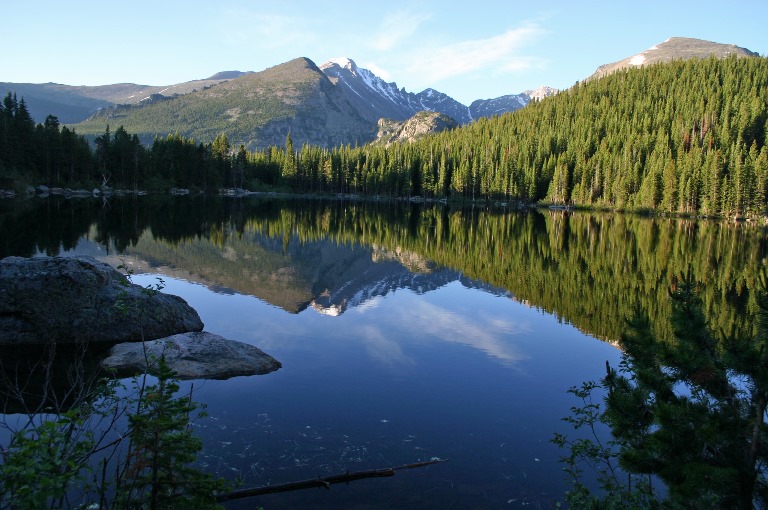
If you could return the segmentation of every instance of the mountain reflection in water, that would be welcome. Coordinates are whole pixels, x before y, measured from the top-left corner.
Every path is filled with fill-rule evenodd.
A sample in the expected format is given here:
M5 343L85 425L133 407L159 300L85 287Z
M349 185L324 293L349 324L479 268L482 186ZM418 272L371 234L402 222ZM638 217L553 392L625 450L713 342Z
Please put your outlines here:
M448 458L451 462L381 480L364 481L326 491L307 491L234 504L230 508L333 508L357 506L371 508L519 507L560 501L566 486L551 435L568 429L561 421L575 403L566 392L569 387L602 376L606 359L616 366L620 352L609 342L617 339L625 320L638 305L647 311L661 335L669 328L667 291L679 274L691 268L703 283L702 297L713 326L723 331L750 332L755 309L754 288L765 279L766 236L761 229L724 223L554 211L518 213L484 209L454 209L424 205L188 197L142 197L108 202L51 200L0 202L0 255L87 254L134 269L134 282L151 286L159 275L165 280L165 292L180 295L199 311L208 331L258 346L281 361L284 369L266 376L197 383L194 397L207 404L210 417L197 424L206 446L203 461L208 469L230 478L241 475L247 485L263 485L346 471L399 465L435 457Z

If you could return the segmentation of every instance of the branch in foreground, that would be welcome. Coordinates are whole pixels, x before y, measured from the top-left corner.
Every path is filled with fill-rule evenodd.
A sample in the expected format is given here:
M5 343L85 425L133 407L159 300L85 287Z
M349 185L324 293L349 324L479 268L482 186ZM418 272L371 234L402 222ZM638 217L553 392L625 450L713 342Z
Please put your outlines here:
M346 473L287 483L239 490L216 496L217 503L274 493L300 490L310 488L324 488L329 489L331 484L346 483L367 478L390 477L395 475L396 471L401 470L418 468L440 463L447 462L447 459L432 458L433 460L403 465L396 467Z

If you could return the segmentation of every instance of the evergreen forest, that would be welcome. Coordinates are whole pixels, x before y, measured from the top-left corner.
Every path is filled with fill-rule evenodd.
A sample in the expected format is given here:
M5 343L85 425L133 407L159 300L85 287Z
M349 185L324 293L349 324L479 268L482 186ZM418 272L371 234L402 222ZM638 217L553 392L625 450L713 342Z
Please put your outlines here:
M384 146L340 147L294 146L289 132L284 145L249 151L222 132L212 141L197 141L175 134L156 138L149 148L120 126L88 141L50 115L43 124L34 125L24 100L8 94L0 107L0 188L18 188L21 183L65 187L89 187L105 184L115 189L165 190L179 187L213 194L224 188L316 194L351 194L373 197L558 204L583 207L729 217L753 217L765 215L768 186L768 60L760 57L740 58L683 60L620 71L606 77L577 83L572 88L502 116L480 119L469 125L413 141Z

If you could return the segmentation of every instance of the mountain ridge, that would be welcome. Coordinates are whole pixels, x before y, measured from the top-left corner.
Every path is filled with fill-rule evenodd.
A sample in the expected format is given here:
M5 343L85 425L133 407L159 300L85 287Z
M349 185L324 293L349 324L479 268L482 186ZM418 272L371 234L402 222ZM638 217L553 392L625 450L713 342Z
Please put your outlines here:
M375 140L380 118L403 123L424 109L447 116L464 125L477 119L515 111L531 102L555 94L557 90L547 86L495 98L475 100L468 106L431 87L417 93L409 92L361 67L348 57L333 58L319 66L304 56L257 72L223 71L208 78L165 87L125 84L91 87L74 87L56 84L27 84L36 95L25 95L30 111L44 106L50 114L58 115L53 107L57 101L66 103L67 113L95 111L89 120L77 123L60 117L60 121L77 129L78 133L93 137L102 133L107 125L122 126L148 144L155 137L175 133L208 143L221 133L227 134L231 142L255 149L273 145L282 146L289 131L297 145L307 143L326 147L364 144ZM737 46L687 38L671 38L640 53L617 62L601 65L589 79L599 78L620 69L680 58L704 58L710 55L725 56L735 53L739 56L754 56L758 54ZM0 82L0 93L15 85ZM115 105L110 103L120 100L125 104ZM44 88L51 93L43 96Z
M436 111L449 116L461 123L466 123L472 120L467 107L449 96L432 88L428 88L417 94L398 88L396 82L386 82L367 69L358 67L353 60L347 57L338 57L321 64L320 69L340 87L347 92L351 100L365 118L374 123L383 118L403 121L424 110Z
M693 38L679 37L671 37L666 40L651 47L639 53L615 62L601 65L596 70L588 79L600 78L618 70L674 60L681 59L698 58L702 59L712 56L719 58L735 55L740 58L745 57L756 57L760 54L733 44L725 44Z
M135 133L143 143L150 143L155 137L175 133L197 140L210 141L224 132L235 146L242 144L249 150L284 144L289 131L296 146L306 143L327 147L365 144L377 139L378 120L384 118L409 123L405 129L399 129L397 136L422 136L427 133L453 127L453 120L442 119L438 122L423 116L415 118L420 111L431 111L467 123L480 116L495 115L520 108L530 101L529 96L504 96L497 105L493 100L483 100L473 106L475 112L443 93L430 88L414 95L392 82L388 83L368 70L358 67L353 60L345 57L333 59L320 66L304 56L256 73L251 72L229 71L216 74L209 78L222 79L216 84L169 97L162 94L168 88L156 91L135 104L111 106L99 110L88 119L73 126L79 133L94 137L102 133L107 125L122 125L128 132ZM544 87L543 93L555 90Z
M319 145L333 145L340 141L374 138L374 130L357 112L309 58L300 57L256 73L247 73L239 78L222 82L217 85L153 104L104 109L75 127L82 134L99 134L106 125L123 125L129 132L137 134L142 141L152 140L154 136L175 133L198 140L211 141L221 133L226 133L229 139L250 149L274 145L283 145L289 131L296 144L311 143Z
M204 90L217 85L269 70L277 66L273 66L262 71L220 71L206 78L167 85L152 85L125 83L91 86L78 86L55 83L22 83L0 82L0 93L4 95L10 92L25 98L31 115L38 122L42 122L48 114L56 115L63 124L79 124L105 108L120 108L126 105L138 105L145 101L161 98L172 98ZM403 121L424 110L435 111L449 116L463 124L485 115L483 105L506 98L517 97L526 98L529 91L490 99L479 99L473 102L474 108L459 102L444 93L432 88L428 88L418 93L407 92L404 88L398 88L395 82L386 82L369 70L359 67L348 56L327 60L320 68L330 79L348 92L348 99L359 109L362 116L374 126L381 117ZM340 80L339 72L334 66L363 81L369 89L378 91L382 98L367 96L377 105L373 107L358 98L359 92L346 81ZM512 109L516 109L527 103L527 98L513 103ZM500 108L491 109L493 114L501 112ZM554 91L549 86L540 88Z

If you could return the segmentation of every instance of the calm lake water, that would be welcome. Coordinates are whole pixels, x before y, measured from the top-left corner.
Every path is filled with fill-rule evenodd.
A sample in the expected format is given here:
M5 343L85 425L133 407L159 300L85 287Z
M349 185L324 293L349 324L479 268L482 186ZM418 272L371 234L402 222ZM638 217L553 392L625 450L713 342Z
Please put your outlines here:
M614 344L634 306L647 310L659 335L668 333L667 290L681 272L692 270L702 282L702 292L711 322L726 331L750 331L755 308L753 289L766 279L767 238L763 230L747 225L602 214L464 209L412 205L290 200L138 197L124 199L67 201L54 199L0 202L0 257L85 254L133 268L133 282L153 286L161 276L166 292L182 296L199 312L207 331L257 346L282 362L283 368L269 375L194 382L195 399L206 404L209 417L196 423L205 445L202 460L208 470L232 479L240 476L246 486L274 484L346 472L396 466L440 457L450 462L399 473L394 477L233 502L226 508L486 508L551 507L567 489L557 448L550 443L555 432L570 432L562 419L576 403L567 388L603 376L606 361L617 366L621 354Z

